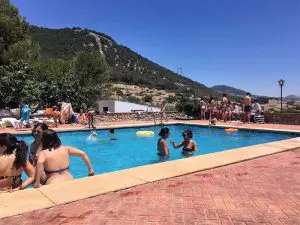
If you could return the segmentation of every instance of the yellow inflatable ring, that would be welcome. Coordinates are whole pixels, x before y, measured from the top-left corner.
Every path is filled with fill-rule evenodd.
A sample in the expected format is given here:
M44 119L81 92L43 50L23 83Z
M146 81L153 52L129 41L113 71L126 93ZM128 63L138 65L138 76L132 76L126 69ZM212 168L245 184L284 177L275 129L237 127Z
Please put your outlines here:
M154 136L154 132L152 131L137 131L136 134L138 136Z
M238 129L234 128L229 128L225 129L225 132L238 132Z

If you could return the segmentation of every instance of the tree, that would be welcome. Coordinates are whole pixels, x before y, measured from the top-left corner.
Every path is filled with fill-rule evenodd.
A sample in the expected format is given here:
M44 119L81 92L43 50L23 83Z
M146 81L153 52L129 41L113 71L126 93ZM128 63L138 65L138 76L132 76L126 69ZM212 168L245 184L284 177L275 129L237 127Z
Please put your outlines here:
M120 96L121 97L124 95L122 91L119 89L116 91L116 95L118 96L118 101Z
M199 110L200 108L198 104L199 104L197 100L196 99L192 99L192 100L187 96L183 96L179 99L181 100L176 104L176 110L180 112L184 112L185 114L189 116L196 117L199 115Z
M26 101L37 102L39 99L39 86L34 82L34 77L32 69L29 64L22 61L17 61L10 64L11 65L1 66L0 69L0 75L1 73L0 82L0 106L17 107L22 102Z
M4 58L4 53L5 55L7 50L8 51L10 46L22 41L26 39L28 33L29 25L25 22L24 18L20 17L18 10L16 7L12 6L9 0L0 0L0 65L6 64L8 63L7 58Z
M175 96L169 96L166 98L166 102L171 103L175 102L177 99Z
M75 60L74 67L74 71L78 78L81 86L87 86L99 83L105 83L107 82L109 78L107 72L106 74L107 69L107 65L104 56L99 53L88 53L82 52L84 53L79 54L77 58Z
M40 49L39 45L33 44L31 40L27 39L26 40L20 41L9 46L7 50L4 52L3 57L4 61L8 62L11 60L18 60L31 61L35 61L39 59L40 55Z

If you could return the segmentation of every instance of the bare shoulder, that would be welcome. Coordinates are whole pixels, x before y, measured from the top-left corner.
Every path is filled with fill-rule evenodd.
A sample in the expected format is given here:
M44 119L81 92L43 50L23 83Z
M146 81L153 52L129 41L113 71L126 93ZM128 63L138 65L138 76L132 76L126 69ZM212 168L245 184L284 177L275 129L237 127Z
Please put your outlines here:
M41 150L38 155L38 157L45 157L47 155L48 151L49 150Z
M158 143L161 144L165 144L166 142L166 140L162 138L160 139L159 139Z

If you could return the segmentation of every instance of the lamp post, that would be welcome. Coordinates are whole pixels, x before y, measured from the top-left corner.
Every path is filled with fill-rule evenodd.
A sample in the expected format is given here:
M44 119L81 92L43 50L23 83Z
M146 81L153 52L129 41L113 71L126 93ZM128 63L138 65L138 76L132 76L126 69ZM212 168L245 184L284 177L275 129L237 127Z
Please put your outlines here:
M285 81L282 79L281 78L278 82L281 89L281 114L282 112L282 88L283 86Z

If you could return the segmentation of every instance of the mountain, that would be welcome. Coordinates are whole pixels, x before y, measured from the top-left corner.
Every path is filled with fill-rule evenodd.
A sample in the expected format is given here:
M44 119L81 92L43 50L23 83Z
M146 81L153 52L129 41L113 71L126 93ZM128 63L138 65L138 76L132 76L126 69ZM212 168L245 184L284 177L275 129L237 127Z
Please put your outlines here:
M120 83L133 84L141 86L145 86L153 88L171 90L180 93L184 92L198 95L199 96L208 96L217 94L214 91L204 85L173 72L155 63L133 51L129 48L119 44L109 36L103 33L87 29L82 29L77 27L71 28L55 29L51 29L43 27L31 26L30 36L33 42L40 45L42 58L52 58L68 60L72 60L79 52L90 52L99 51L105 58L109 66L114 84L115 83Z
M297 101L299 101L300 100L300 96L293 95L289 95L285 97L286 100Z
M215 91L223 94L224 93L225 93L229 95L235 95L242 96L246 95L247 92L243 90L239 89L224 85L216 85L210 88Z

